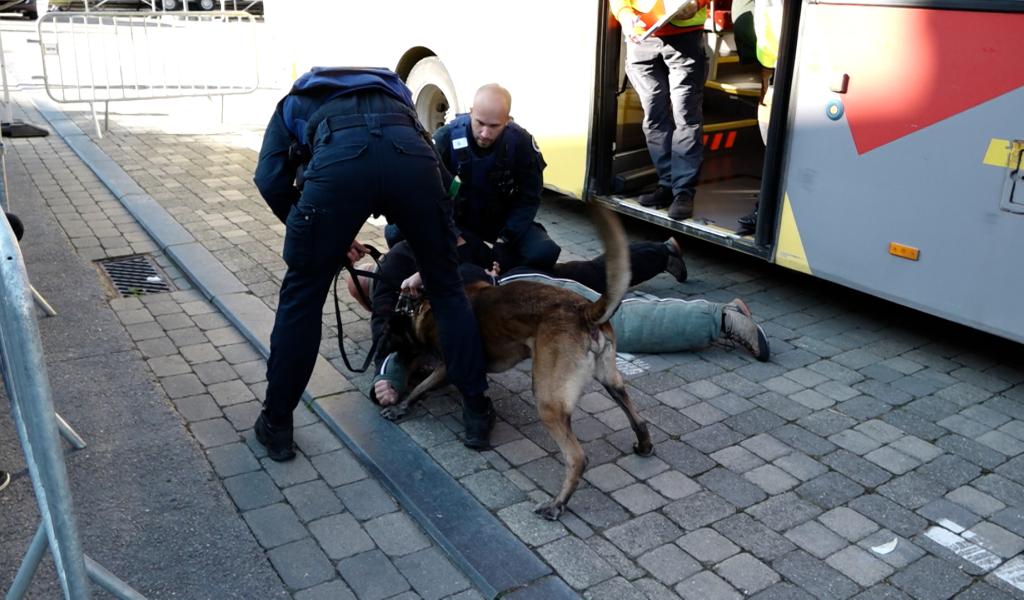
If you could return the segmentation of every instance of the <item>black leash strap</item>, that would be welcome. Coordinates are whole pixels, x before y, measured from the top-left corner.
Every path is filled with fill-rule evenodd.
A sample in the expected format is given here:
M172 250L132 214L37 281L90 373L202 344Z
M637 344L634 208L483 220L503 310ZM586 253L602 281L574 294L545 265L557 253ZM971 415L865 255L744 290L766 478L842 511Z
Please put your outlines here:
M386 329L378 338L374 340L361 368L354 368L349 361L343 343L343 328L340 316L340 308L337 287L341 269L339 269L335 276L333 284L335 313L338 332L338 346L345 365L351 372L362 373L366 371L374 357L380 341L388 335ZM359 276L365 276L374 279L382 279L379 274L381 254L374 246L364 245L377 266L378 272L372 272L353 268L352 263L346 262L344 267L353 279L356 291L362 301L372 309L372 303L364 291L358 279Z

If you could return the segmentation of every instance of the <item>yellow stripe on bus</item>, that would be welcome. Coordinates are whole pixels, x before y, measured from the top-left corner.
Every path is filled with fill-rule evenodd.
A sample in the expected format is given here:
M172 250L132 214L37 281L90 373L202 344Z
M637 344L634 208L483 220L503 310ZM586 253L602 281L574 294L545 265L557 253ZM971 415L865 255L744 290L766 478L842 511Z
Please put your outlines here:
M719 123L705 124L702 130L706 133L731 130L748 127L757 127L758 123L757 119L744 119Z
M552 136L537 141L547 166L544 172L544 182L546 186L554 188L561 192L578 198L582 198L586 168L587 146L586 136L574 136L556 137Z
M781 266L812 275L789 199L787 192L784 197L779 234L775 257L775 263Z
M1010 160L1011 156L1018 157L1024 149L1024 142L993 138L990 142L983 159L983 164L1004 168L1008 168L1010 164Z

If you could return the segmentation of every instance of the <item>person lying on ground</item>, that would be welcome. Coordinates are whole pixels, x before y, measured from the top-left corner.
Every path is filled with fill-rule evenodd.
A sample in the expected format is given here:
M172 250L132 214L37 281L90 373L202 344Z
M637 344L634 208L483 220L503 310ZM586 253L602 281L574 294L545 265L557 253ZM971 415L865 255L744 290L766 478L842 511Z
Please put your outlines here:
M768 339L762 328L754 322L748 306L739 297L725 304L702 300L626 298L611 320L616 336L618 350L627 353L665 353L698 350L720 340L731 341L744 348L756 359L763 362L769 360L770 352ZM502 276L496 263L491 270L485 270L478 265L465 262L460 268L465 283L484 281L497 285L523 280L536 281L569 289L593 301L602 293L574 280L556 277L527 268L517 268ZM409 367L395 353L389 353L380 361L370 397L381 406L389 406L398 402L407 389ZM423 284L416 272L400 284L401 291L415 295Z

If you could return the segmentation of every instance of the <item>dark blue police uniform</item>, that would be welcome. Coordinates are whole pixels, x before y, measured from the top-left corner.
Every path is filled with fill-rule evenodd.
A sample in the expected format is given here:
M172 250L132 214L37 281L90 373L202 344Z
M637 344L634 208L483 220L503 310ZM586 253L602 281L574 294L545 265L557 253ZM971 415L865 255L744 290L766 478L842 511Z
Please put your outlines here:
M261 417L270 427L288 431L288 452L279 451L276 460L290 459L292 414L311 375L319 349L323 306L332 282L360 228L369 216L382 214L399 225L416 254L430 303L437 317L449 378L469 402L485 403L486 377L479 333L459 273L451 206L437 158L412 109L410 93L393 72L382 69L315 69L298 80L290 93L278 106L267 127L254 181L272 211L286 224L283 257L287 265L271 340L266 399ZM305 156L295 148L309 148Z
M456 205L455 224L461 230L467 230L486 241L497 244L494 252L504 272L519 265L549 271L557 260L561 249L548 235L544 227L534 221L539 208L543 189L543 170L546 164L531 135L516 123L510 122L501 135L488 149L479 148L473 138L469 114L461 114L434 134L435 145L447 169L461 179Z

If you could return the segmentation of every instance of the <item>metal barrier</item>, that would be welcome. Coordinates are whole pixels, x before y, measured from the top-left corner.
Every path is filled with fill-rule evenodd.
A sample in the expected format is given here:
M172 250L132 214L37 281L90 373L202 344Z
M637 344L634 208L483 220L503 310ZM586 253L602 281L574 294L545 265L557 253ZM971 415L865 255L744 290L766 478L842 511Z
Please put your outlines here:
M257 89L259 66L255 19L250 13L240 12L114 12L48 13L37 22L46 92L57 103L89 102L98 135L102 137L95 103L104 102L105 128L108 123L110 102L121 101L206 96L222 96L230 95L251 93Z
M67 470L58 434L59 426L54 407L36 319L32 293L19 245L6 219L0 221L0 361L4 385L12 407L12 413L41 514L41 522L10 588L6 594L6 600L18 600L23 598L48 545L64 596L68 599L91 599L90 579L117 597L126 600L144 600L141 595L83 553L73 512ZM4 145L0 144L0 180L6 193L6 172L3 162Z
M262 11L263 0L210 0L213 7L219 7L219 11ZM168 11L181 10L187 13L190 9L189 3L182 0L173 0L169 3L159 0L139 0L139 4L154 12L162 9ZM106 6L118 6L117 0L78 0L85 12L92 10L104 10ZM70 7L73 11L79 8L71 2L60 3L60 6ZM204 3L200 2L200 10L210 10L201 7Z

